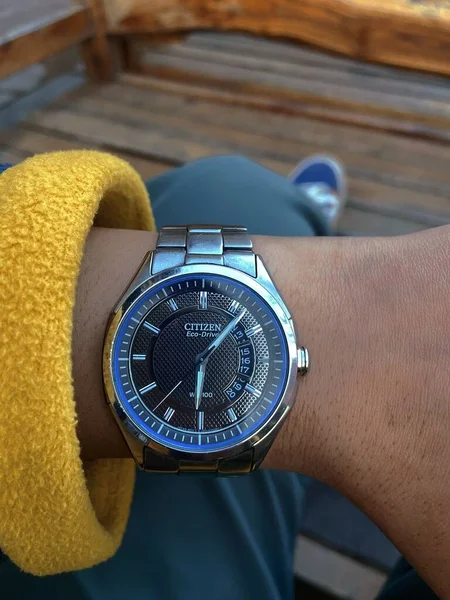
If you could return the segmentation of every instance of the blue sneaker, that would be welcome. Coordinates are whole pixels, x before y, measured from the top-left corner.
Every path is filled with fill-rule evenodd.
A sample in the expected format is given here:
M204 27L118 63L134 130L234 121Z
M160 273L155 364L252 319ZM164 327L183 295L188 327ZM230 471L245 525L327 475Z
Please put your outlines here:
M347 183L345 171L343 166L339 161L332 157L323 155L316 155L307 158L299 163L297 165L290 174L289 179L300 189L307 194L312 201L317 205L325 216L331 227L335 228L337 222L342 212L347 200Z

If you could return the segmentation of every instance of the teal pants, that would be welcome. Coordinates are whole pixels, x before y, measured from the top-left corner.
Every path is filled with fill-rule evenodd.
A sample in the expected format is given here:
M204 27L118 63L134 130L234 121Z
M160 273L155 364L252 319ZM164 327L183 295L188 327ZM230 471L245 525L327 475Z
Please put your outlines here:
M303 502L308 479L296 474L262 470L247 477L234 479L181 478L138 473L130 519L122 546L114 557L105 563L84 571L41 578L23 574L5 557L0 564L0 597L6 600L233 600L287 600L293 598L293 557L295 537L301 525ZM253 234L311 236L331 233L319 210L286 179L242 157L217 157L196 162L160 176L148 184L158 226L165 224L216 223L246 225ZM383 598L408 599L436 598L404 562L399 568L395 578L386 588Z

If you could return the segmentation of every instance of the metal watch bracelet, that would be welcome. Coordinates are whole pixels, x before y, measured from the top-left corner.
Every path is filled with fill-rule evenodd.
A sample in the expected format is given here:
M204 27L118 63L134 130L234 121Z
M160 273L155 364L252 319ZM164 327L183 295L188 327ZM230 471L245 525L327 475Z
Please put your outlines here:
M203 225L192 225L187 227L178 226L164 227L159 234L151 265L151 275L187 264L220 264L242 271L254 277L256 276L256 258L252 248L252 243L246 228L242 227ZM209 461L190 461L178 460L173 457L154 452L150 447L144 447L143 465L145 470L150 472L220 476L238 475L248 473L257 467L264 457L265 453L257 457L253 447L235 456Z

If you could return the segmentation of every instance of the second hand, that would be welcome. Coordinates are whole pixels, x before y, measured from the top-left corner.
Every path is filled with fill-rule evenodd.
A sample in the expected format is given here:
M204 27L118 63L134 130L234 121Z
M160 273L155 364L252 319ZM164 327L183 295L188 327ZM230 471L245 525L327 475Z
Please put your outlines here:
M175 387L170 390L163 399L159 402L157 406L152 409L152 411L156 411L156 410L178 387L182 384L183 380L183 379L177 383Z

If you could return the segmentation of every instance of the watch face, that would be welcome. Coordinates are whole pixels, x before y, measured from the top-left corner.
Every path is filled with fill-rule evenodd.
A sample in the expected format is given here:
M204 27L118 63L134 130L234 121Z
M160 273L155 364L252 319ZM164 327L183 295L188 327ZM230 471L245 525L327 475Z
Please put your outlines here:
M289 367L287 342L278 318L268 304L250 288L235 280L220 276L196 274L173 278L151 288L134 303L122 319L113 342L111 363L115 388L123 410L135 425L150 438L170 448L193 452L205 452L227 449L248 438L266 423L280 402L287 382Z

